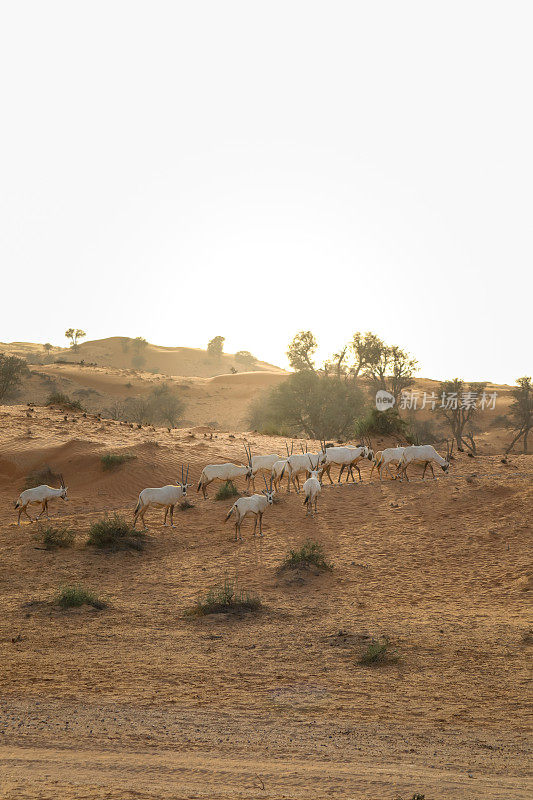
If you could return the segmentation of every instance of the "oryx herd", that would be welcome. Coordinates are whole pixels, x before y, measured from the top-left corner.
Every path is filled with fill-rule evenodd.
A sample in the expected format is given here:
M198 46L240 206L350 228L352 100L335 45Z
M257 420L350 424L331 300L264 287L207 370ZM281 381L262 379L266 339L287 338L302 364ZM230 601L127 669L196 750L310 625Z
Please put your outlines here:
M268 506L273 504L273 495L281 490L283 477L287 477L287 494L293 487L297 495L303 490L307 515L312 516L317 512L317 505L325 475L333 485L331 474L332 466L339 467L338 485L346 471L346 482L355 480L353 469L357 470L360 483L362 479L359 463L366 460L373 463L370 478L376 468L381 482L384 473L395 479L410 481L406 472L413 463L424 465L422 480L429 465L434 479L433 463L439 465L446 474L449 468L452 451L448 449L446 458L441 457L432 445L423 445L389 448L376 452L368 445L353 445L333 446L323 441L317 454L310 452L300 444L301 453L294 453L294 442L290 448L286 442L286 457L282 458L276 453L265 455L252 455L250 446L245 444L246 464L223 463L206 465L201 472L197 489L207 499L207 487L216 480L224 482L245 478L247 495L239 498L232 506L227 514L225 522L233 515L235 519L235 539L241 539L241 525L246 516L254 515L254 537L259 522L259 535L262 536L262 517ZM133 528L140 518L146 531L145 513L150 506L164 509L164 527L170 515L170 526L174 527L174 506L186 498L188 488L189 464L185 472L182 465L181 482L157 488L145 488L140 492L134 512ZM18 526L23 512L33 522L27 510L28 505L41 504L41 510L36 519L48 512L48 501L59 497L67 501L67 488L61 475L61 485L57 489L44 485L22 491L15 504L18 514ZM255 480L261 474L266 488L260 493L255 493ZM396 475L390 469L396 465ZM301 476L304 480L303 486L299 485ZM254 493L250 495L250 485Z

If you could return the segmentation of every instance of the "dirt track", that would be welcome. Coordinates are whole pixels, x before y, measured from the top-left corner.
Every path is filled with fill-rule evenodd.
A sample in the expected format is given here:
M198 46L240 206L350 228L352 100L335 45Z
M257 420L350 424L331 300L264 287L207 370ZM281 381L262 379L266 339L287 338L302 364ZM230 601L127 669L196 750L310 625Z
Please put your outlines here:
M526 750L527 654L533 640L527 609L533 458L515 456L510 467L493 454L455 460L450 476L422 483L368 483L368 469L362 486L325 487L317 520L306 519L300 497L284 495L265 518L265 538L253 540L248 524L243 525L244 542L237 545L223 519L229 503L193 498L195 509L177 513L177 529L162 528L160 512L149 512L151 530L145 553L99 553L83 545L89 525L107 510L130 514L139 489L175 480L181 460L190 460L194 480L208 461L243 458L242 438L205 440L202 433L136 430L92 420L63 421L62 414L37 409L30 424L22 408L3 409L0 445L0 590L4 612L0 625L0 797L5 798L285 798L406 798L419 791L429 800L440 798L530 798ZM70 504L56 503L51 512L77 529L76 547L52 552L36 549L35 524L16 528L12 504L29 470L45 462L63 472L69 485ZM225 574L260 595L265 607L258 615L183 618L183 610ZM309 536L322 542L335 567L330 574L281 576L275 571L288 550ZM81 582L109 601L109 609L61 611L48 602L61 584ZM397 663L364 668L358 662L370 636L387 635L399 656ZM137 458L111 473L102 472L99 454L126 446ZM283 449L282 442L253 435L256 452Z

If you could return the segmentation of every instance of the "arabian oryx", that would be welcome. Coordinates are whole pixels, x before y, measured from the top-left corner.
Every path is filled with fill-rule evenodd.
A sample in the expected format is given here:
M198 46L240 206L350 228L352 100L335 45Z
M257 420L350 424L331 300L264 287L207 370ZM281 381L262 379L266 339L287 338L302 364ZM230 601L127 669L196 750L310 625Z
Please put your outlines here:
M415 445L406 447L401 457L397 473L402 481L404 476L408 482L407 469L413 463L425 464L422 476L424 481L425 472L428 466L430 467L434 480L435 476L432 463L437 463L446 474L450 465L449 458L452 456L449 450L447 460L440 456L432 445Z
M259 535L263 537L262 526L262 518L264 513L268 506L273 504L273 496L275 492L272 486L272 478L269 487L264 476L265 488L261 494L254 494L248 497L240 497L233 505L229 511L224 521L225 522L230 518L232 514L236 514L235 529L235 540L242 539L241 532L242 522L247 515L252 514L255 516L254 525L254 538L256 534L257 523L259 520Z
M48 502L53 499L59 497L67 502L67 495L68 487L65 486L64 480L62 475L60 475L60 488L56 489L45 485L41 485L37 487L28 489L22 492L15 504L15 509L18 509L18 520L17 524L20 525L20 518L23 511L32 523L34 521L30 516L27 510L27 506L33 504L41 504L41 511L35 519L39 519L45 511L48 518Z
M351 473L352 479L355 483L352 468L355 467L359 474L359 480L361 483L362 479L358 462L366 458L372 461L373 455L373 451L369 448L363 445L357 446L348 446L332 447L326 448L323 473L328 475L331 485L333 482L330 472L332 466L336 465L341 467L338 479L338 483L340 483L344 469L348 470L347 481Z
M313 502L314 504L314 513L317 513L317 500L321 490L321 485L319 476L320 468L314 469L310 457L309 459L311 469L310 472L310 477L303 483L303 491L305 496L304 503L307 507L307 515L313 516Z
M250 482L252 475L252 465L249 457L247 466L228 463L213 465L206 465L201 474L197 488L197 492L202 491L205 500L207 497L206 490L209 484L216 480L225 481L231 481L243 476L247 481L246 490L249 491Z
M316 454L307 452L307 443L306 445L306 451L301 444L302 454L291 454L287 459L286 468L280 477L283 477L284 472L288 472L289 480L287 491L290 492L290 483L292 483L298 495L300 491L300 486L299 475L304 474L307 476L310 470L317 470L324 461L325 457L324 450Z
M393 476L389 465L399 465L403 454L406 448L402 446L394 448L385 448L381 453L381 458L379 464L377 465L379 476L381 482L384 469L390 474L391 479L395 479L397 475Z
M271 474L273 466L279 459L279 455L275 454L252 456L250 446L245 444L245 449L248 461L251 465L252 469L252 474L251 478L252 490L255 491L255 479L258 474L264 474L266 473Z
M177 482L173 485L168 485L158 488L147 488L141 491L138 498L138 502L134 512L134 519L133 528L135 528L139 517L143 524L143 530L147 529L144 517L147 510L151 506L165 509L164 520L164 526L167 526L167 516L170 510L170 527L174 527L173 519L174 507L181 500L186 497L187 489L193 485L188 483L189 465L188 463L185 478L183 464L181 468L181 482Z

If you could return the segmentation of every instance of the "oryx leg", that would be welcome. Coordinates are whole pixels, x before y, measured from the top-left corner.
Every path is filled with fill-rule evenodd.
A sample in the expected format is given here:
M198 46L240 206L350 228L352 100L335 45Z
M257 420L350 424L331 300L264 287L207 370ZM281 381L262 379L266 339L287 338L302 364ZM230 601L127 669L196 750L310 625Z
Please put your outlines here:
M362 478L361 474L360 469L357 464L352 465L354 466L358 473L359 477L359 482L362 482Z
M342 465L339 473L338 480L339 485L341 482L342 475L344 471L345 467L345 465Z
M47 507L47 501L45 500L46 501L42 501L41 508L41 512L37 515L36 520L37 520L44 514ZM47 515L48 517L48 512Z
M253 535L255 538L256 534L256 530L258 521L258 514L254 514L254 524Z
M31 522L35 521L34 520L29 514L27 510L27 506L24 506L22 509L30 521ZM19 513L20 515L20 512Z
M432 474L434 480L436 480L433 467L432 464L432 462L429 462L429 464Z
M171 505L170 508L170 517L171 527L173 528L175 527L173 522L174 506L175 505Z
M333 481L330 474L331 470L331 464L329 464L325 467L324 472L326 472L331 484L333 485L334 482Z
M263 535L262 528L262 519L263 515L261 512L259 515L259 534L262 538Z

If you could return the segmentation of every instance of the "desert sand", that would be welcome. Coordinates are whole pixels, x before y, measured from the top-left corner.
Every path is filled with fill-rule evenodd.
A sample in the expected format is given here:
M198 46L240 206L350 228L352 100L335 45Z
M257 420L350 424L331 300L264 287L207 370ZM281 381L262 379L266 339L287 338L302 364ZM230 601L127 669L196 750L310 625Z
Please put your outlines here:
M232 501L216 502L212 486L206 502L192 489L193 509L175 512L176 529L162 527L162 511L148 511L148 542L144 552L99 552L85 545L89 526L106 512L118 512L130 519L140 489L177 480L182 462L190 462L193 483L206 463L243 459L245 439L256 452L284 452L284 440L235 431L191 427L174 430L129 427L113 421L47 408L17 405L0 407L0 591L3 605L0 626L0 795L3 799L258 798L411 798L417 791L428 800L446 798L531 798L527 745L528 656L533 639L527 601L531 586L530 559L533 457L515 455L501 463L500 431L486 433L475 461L459 453L447 477L408 483L369 481L369 464L364 465L362 485L324 486L316 519L306 518L301 498L284 492L264 517L265 537L253 539L249 520L243 524L243 543L233 542L233 525L222 522ZM41 550L36 523L17 526L13 504L29 471L47 464L65 475L70 501L51 504L52 521L70 524L77 533L74 547L55 551ZM185 609L226 576L259 595L265 607L258 613L187 618ZM276 572L286 553L309 537L322 543L335 569L325 574ZM108 602L108 609L60 610L52 601L60 586L79 582ZM371 637L388 636L399 660L390 664L363 666L358 662ZM213 391L236 392L251 393L247 378L235 374L212 380ZM104 472L99 457L109 452L128 452L136 457L111 472ZM239 398L227 420L242 418Z

